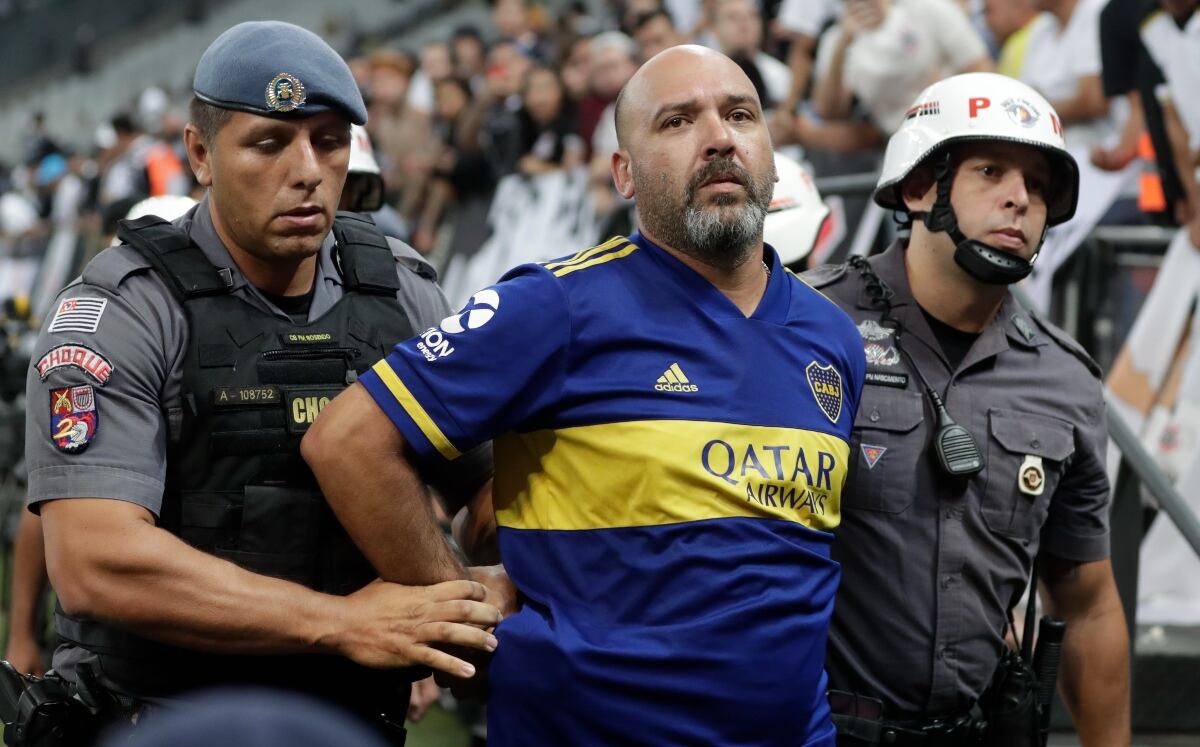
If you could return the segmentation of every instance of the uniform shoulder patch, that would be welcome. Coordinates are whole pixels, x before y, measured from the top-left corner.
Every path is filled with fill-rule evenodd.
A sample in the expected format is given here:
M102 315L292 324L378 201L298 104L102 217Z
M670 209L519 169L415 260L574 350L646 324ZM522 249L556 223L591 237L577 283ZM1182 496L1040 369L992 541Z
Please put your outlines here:
M1099 365L1079 343L1064 331L1033 313L1029 313L1029 317L1054 341L1062 348L1074 356L1098 379L1103 378L1103 370Z
M122 281L133 274L151 270L151 265L143 256L131 247L123 245L106 248L89 262L82 274L82 281L86 284L92 285L114 293L119 293L119 287Z
M846 263L840 264L827 264L804 272L799 275L800 279L815 289L820 289L841 280L846 274L848 267Z

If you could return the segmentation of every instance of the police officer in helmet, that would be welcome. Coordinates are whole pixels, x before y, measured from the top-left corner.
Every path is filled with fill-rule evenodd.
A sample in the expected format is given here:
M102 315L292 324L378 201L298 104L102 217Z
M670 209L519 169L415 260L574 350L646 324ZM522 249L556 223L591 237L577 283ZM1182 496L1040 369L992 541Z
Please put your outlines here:
M449 313L432 271L411 249L382 235L367 218L336 213L350 153L350 126L365 122L366 111L348 67L319 37L289 23L259 22L236 25L217 38L199 61L185 140L190 163L207 196L174 224L150 217L122 224L119 245L102 252L60 296L39 340L28 382L29 502L42 516L50 577L62 603L55 620L63 643L53 666L69 683L99 685L127 715L188 690L218 684L259 684L309 692L364 715L398 744L413 664L470 677L474 668L434 644L491 650L496 640L485 630L500 619L485 586L472 580L445 543L423 500L412 503L410 523L394 528L409 574L384 583L344 533L299 454L300 439L325 404L392 346ZM484 455L448 476L429 476L450 501L472 495L485 484L491 466Z
M858 327L868 364L863 397L853 429L851 467L834 554L844 570L831 625L827 665L840 744L1031 744L1037 733L999 736L1000 718L984 731L987 707L1003 679L998 676L1013 609L1030 579L1034 560L1046 610L1066 621L1059 688L1085 746L1130 744L1128 635L1109 560L1109 485L1105 473L1106 430L1099 369L1075 341L1018 303L1007 286L1030 274L1047 229L1072 217L1078 194L1078 168L1065 149L1060 120L1047 101L1026 85L999 75L976 73L950 77L924 90L889 143L874 200L911 218L911 236L872 258L814 270L805 277L852 316Z

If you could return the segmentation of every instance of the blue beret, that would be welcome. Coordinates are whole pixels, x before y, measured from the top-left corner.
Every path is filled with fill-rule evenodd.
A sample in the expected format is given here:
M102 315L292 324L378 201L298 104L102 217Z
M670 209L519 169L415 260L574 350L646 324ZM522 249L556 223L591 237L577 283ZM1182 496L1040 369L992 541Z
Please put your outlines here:
M301 117L332 110L340 111L354 124L364 124L367 116L363 99L351 72L343 59L322 38L307 30L284 21L243 22L222 33L203 54L195 72L193 91L199 99L215 106L271 117Z

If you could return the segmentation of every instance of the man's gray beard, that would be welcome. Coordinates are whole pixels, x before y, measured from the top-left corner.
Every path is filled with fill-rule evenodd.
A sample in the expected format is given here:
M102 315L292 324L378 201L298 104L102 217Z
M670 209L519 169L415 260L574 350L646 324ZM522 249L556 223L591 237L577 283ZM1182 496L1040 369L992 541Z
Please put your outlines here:
M734 167L746 184L746 203L737 207L738 198L730 194L718 194L707 207L697 203L696 196L700 183L711 173L718 173L731 167L715 168L715 163L695 176L686 188L687 193L682 210L668 198L664 176L658 176L660 190L642 190L637 197L638 213L649 232L659 241L717 269L729 271L745 262L760 240L773 189L775 176L774 168L757 184L745 170ZM644 176L635 170L635 179L645 184Z

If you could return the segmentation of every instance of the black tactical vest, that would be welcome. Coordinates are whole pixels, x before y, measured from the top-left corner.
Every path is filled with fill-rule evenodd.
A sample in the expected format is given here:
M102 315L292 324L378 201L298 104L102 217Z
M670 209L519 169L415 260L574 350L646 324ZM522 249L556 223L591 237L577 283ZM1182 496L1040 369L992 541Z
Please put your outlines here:
M335 257L343 278L345 295L319 319L302 325L283 320L232 295L230 270L215 267L184 231L154 216L122 223L117 237L143 255L168 283L187 315L189 330L180 401L164 407L171 433L166 486L158 524L194 547L260 574L290 580L322 592L344 595L361 587L377 575L337 522L299 451L301 437L324 406L363 371L416 331L396 298L399 284L395 259L383 235L364 217L343 212L334 223ZM56 621L60 636L97 654L107 677L132 694L158 695L210 684L280 681L289 687L307 689L296 681L327 677L330 667L348 676L360 669L333 656L245 657L201 654L153 642L103 624L67 616L59 609Z

